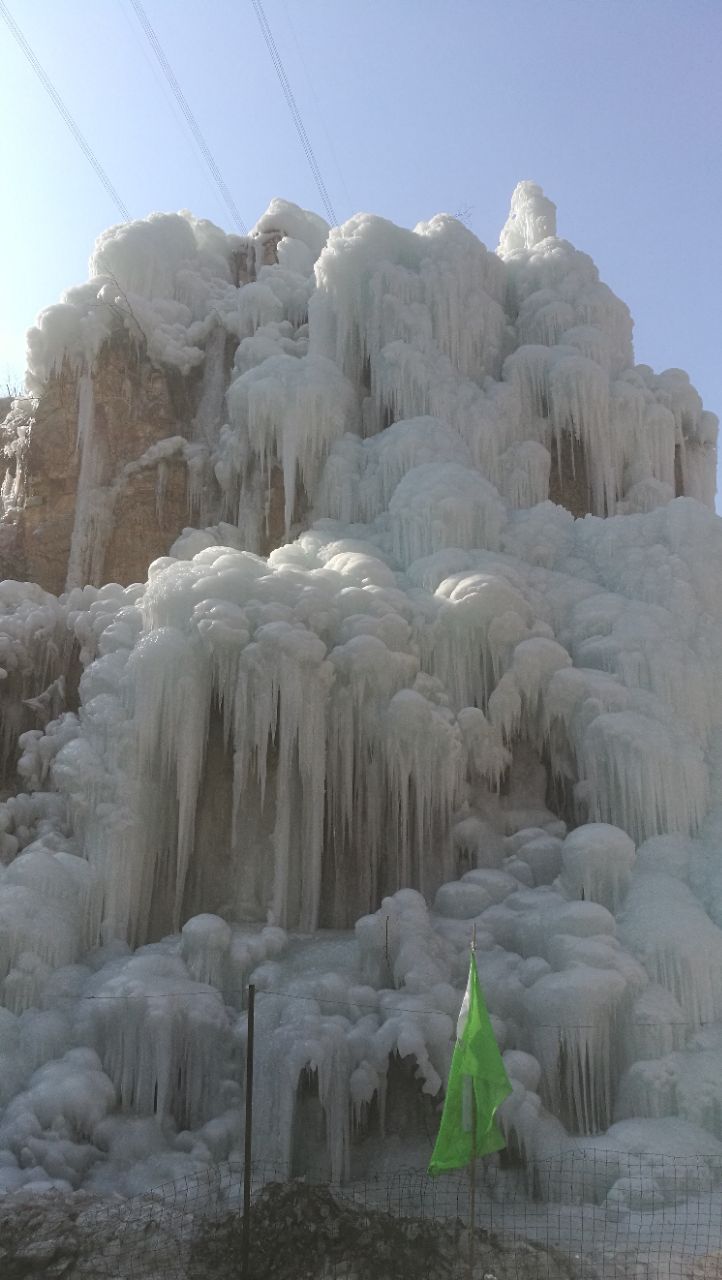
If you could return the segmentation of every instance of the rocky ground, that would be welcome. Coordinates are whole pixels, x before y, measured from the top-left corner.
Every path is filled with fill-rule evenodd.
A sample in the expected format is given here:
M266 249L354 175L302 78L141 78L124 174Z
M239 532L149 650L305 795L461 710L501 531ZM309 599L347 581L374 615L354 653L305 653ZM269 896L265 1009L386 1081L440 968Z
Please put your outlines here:
M377 1209L366 1208L339 1197L327 1189L296 1184L270 1184L254 1204L251 1235L252 1280L337 1280L448 1280L468 1275L469 1240L467 1231L458 1224L429 1219L398 1218ZM561 1255L534 1244L520 1243L509 1245L480 1232L476 1234L474 1275L478 1280L547 1277L551 1280L563 1280L576 1274L571 1263ZM189 1259L188 1280L230 1280L238 1276L242 1225L236 1217L208 1225L195 1240Z
M34 1196L15 1194L0 1201L0 1276L5 1280L136 1280L236 1280L241 1274L241 1221L236 1213L218 1213L177 1198L170 1204L148 1197L116 1206L102 1204L81 1193ZM459 1224L408 1218L400 1219L384 1211L363 1207L324 1188L294 1183L268 1185L253 1202L250 1280L407 1280L455 1280L468 1276L469 1233ZM506 1243L479 1232L476 1238L475 1280L571 1280L580 1273L573 1263L558 1252L523 1242Z
M231 1280L242 1278L242 1224L237 1212L229 1212L222 1195L202 1202L178 1189L172 1197L151 1195L124 1202L101 1202L83 1193L34 1196L20 1193L0 1199L0 1276L2 1280ZM251 1268L245 1280L469 1280L469 1233L462 1224L443 1219L403 1217L361 1204L356 1197L296 1182L267 1185L254 1200L251 1235ZM499 1238L478 1230L475 1237L473 1280L722 1280L722 1254L683 1258L667 1250L640 1252L628 1248L589 1258L523 1240Z

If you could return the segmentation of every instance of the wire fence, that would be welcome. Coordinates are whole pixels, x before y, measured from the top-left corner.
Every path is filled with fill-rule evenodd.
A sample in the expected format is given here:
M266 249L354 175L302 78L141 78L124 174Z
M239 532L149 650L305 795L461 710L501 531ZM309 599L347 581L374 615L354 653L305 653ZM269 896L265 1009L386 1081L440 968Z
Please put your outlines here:
M54 1272L78 1280L326 1280L543 1280L722 1280L722 1156L633 1155L596 1148L579 1148L521 1167L478 1162L475 1222L470 1226L470 1182L465 1172L432 1179L424 1171L404 1170L339 1185L311 1174L295 1180L267 1165L253 1165L249 1267L243 1272L243 1165L231 1163L216 1165L127 1201L88 1207L76 1223L84 1241L68 1270Z

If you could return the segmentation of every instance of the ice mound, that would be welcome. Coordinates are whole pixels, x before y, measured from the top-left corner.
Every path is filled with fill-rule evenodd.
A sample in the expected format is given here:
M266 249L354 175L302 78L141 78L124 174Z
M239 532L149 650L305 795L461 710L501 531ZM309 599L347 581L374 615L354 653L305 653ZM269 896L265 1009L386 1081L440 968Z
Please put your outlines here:
M531 1164L596 1144L623 1154L647 1141L718 1142L722 951L722 881L719 870L722 691L722 525L712 512L716 426L683 372L634 366L629 311L600 280L592 260L556 236L555 208L534 183L520 183L496 254L447 214L408 230L363 213L337 228L277 200L248 238L230 236L188 214L157 215L101 235L91 259L91 280L41 316L29 339L32 388L39 389L63 367L77 376L80 478L67 593L58 599L29 584L0 583L0 1077L0 1185L131 1190L239 1152L246 984L257 986L259 1157L294 1172L325 1161L334 1178L387 1161L424 1162L446 1076L473 930L480 975L514 1091L500 1113L512 1157ZM87 585L108 514L98 496L94 369L100 350L121 328L147 357L202 387L192 435L172 435L140 467L180 454L188 466L189 526L136 585ZM637 1210L651 1190L624 1183L622 1158L595 1196ZM8 472L2 499L8 511L21 501L21 471ZM277 504L283 544L260 556ZM212 487L218 501L206 529L192 522Z

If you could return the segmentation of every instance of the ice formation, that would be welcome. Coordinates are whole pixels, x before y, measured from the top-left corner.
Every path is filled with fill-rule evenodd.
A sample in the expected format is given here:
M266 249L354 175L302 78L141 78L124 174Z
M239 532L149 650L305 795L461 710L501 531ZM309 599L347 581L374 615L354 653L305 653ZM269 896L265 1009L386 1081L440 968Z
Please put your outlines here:
M295 1171L324 1162L335 1176L397 1160L424 1163L448 1068L473 927L480 975L514 1090L501 1112L512 1158L532 1163L574 1146L645 1151L682 1136L695 1152L722 1152L722 873L720 866L722 751L722 525L713 513L716 425L682 371L634 366L629 311L600 280L592 261L556 235L555 207L533 183L520 183L496 254L446 214L408 231L366 214L330 230L320 218L277 200L247 239L183 215L160 215L104 233L93 252L90 281L42 314L29 339L29 388L38 395L62 369L76 378L80 476L66 592L58 598L29 583L0 582L0 1104L0 1184L132 1190L240 1149L246 983L258 988L258 1158ZM101 486L94 374L101 351L119 332L147 360L194 381L199 394L191 434L180 430L132 465L156 469L160 502L167 459L182 456L188 471L189 526L141 583L91 585L114 501ZM22 428L17 408L6 426L5 513L23 502ZM281 545L261 556L280 492ZM622 1198L621 1163L596 1195ZM239 263L253 261L253 279L240 286Z

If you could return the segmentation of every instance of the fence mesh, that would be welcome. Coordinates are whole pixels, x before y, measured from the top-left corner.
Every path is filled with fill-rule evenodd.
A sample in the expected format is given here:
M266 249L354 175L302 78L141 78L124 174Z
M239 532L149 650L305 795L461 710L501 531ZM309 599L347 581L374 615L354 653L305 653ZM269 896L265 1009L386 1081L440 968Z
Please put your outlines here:
M466 1172L432 1179L426 1173L407 1169L338 1186L312 1174L292 1181L267 1165L253 1165L248 1280L448 1280L472 1276L477 1280L613 1280L722 1280L722 1157L633 1155L596 1149L568 1151L521 1169L478 1163L475 1218L471 1232L469 1179ZM88 1207L76 1220L84 1241L68 1269L51 1273L96 1280L222 1280L243 1276L242 1231L243 1165L230 1163L216 1166L122 1202Z

